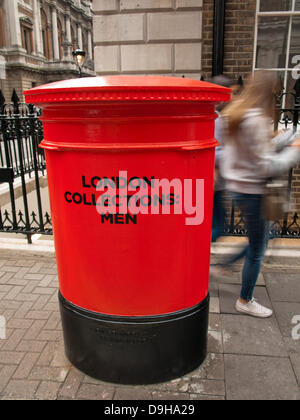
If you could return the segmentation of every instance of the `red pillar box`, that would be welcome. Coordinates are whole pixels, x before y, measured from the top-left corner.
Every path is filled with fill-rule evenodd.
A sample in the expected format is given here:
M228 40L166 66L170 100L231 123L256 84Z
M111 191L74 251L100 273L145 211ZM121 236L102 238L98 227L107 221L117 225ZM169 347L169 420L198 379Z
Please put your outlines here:
M128 384L144 384L168 380L182 375L196 368L206 357L209 298L208 288L214 176L214 149L217 143L214 137L215 104L230 99L230 90L212 84L186 79L155 76L110 76L67 80L35 88L25 92L27 102L37 104L43 110L44 138L40 146L45 148L50 199L60 288L59 297L64 336L66 355L75 366L89 375L107 381Z

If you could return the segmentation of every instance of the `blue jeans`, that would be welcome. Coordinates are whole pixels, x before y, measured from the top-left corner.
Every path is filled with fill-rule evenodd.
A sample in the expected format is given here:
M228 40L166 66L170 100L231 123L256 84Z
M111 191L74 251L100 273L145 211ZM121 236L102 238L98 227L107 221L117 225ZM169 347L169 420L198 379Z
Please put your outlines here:
M249 244L246 251L246 256L242 274L242 281L241 298L248 301L252 299L254 290L268 243L269 237L269 223L262 218L262 195L238 193L232 192L232 196L237 206L241 211L245 222Z
M224 190L215 191L213 201L213 212L212 233L212 237L211 242L216 242L220 237L224 236L225 226L226 213L224 205ZM241 251L237 254L231 257L225 262L213 265L223 266L225 268L233 264L242 258L245 257L246 253L247 247Z
M219 237L224 236L225 221L225 217L226 213L224 208L223 199L223 191L217 191L214 193L213 206L213 213L212 234L212 242L216 242L216 241Z

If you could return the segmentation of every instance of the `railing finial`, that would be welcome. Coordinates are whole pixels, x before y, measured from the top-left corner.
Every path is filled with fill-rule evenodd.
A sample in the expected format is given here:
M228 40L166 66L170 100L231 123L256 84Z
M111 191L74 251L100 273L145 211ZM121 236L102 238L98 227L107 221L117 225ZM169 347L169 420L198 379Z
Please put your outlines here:
M244 85L244 81L242 76L241 74L238 78L238 82L237 80L238 85L242 88Z
M13 103L15 115L16 114L18 113L18 108L20 100L15 89L14 88L13 93L11 99L12 103Z

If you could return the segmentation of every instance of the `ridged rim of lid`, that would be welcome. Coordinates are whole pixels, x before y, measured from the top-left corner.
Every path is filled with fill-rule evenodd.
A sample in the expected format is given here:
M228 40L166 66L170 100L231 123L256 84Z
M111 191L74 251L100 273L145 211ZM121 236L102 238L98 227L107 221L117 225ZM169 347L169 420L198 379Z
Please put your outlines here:
M175 102L180 101L217 102L229 101L231 90L227 88L206 82L183 78L160 76L105 76L103 77L93 77L65 80L44 85L25 91L26 102L34 104L52 103L85 102L103 102L111 101L115 102L134 101L171 101Z

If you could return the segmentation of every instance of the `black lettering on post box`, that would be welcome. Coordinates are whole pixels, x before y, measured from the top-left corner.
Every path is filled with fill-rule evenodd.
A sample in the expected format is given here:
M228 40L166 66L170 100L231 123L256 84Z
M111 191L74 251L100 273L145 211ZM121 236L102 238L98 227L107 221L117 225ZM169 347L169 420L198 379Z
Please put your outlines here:
M82 196L78 193L74 193L72 197L74 203L77 204L81 204L82 202Z
M85 176L82 176L82 186L85 188L89 188L92 186L87 184L86 183Z
M91 185L96 189L98 184L101 180L101 178L97 176L94 176L91 180Z
M130 222L134 224L137 224L137 215L126 214L126 224L130 224L128 223Z
M101 215L101 223L105 223L105 221L109 221L111 225L112 223L113 225L113 216L112 214L108 214L106 215Z
M83 204L86 205L91 206L91 203L87 201L86 194L83 194Z
M115 216L115 224L124 224L124 215L122 214L117 214L113 215Z
M70 195L70 197L72 193L68 191L66 192L65 193L65 199L68 203L72 203L72 199L68 199L68 197L66 196Z

